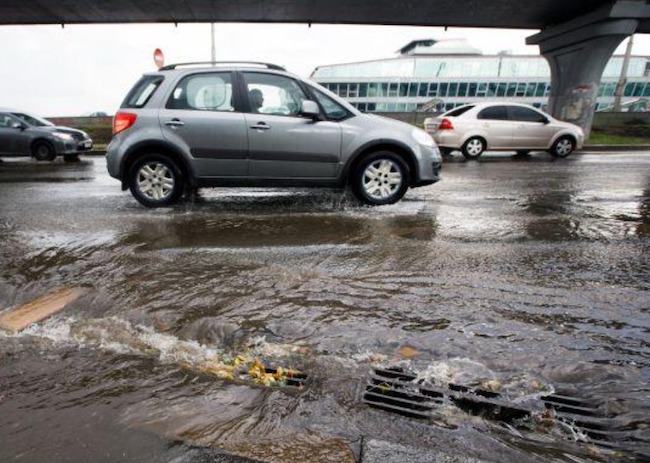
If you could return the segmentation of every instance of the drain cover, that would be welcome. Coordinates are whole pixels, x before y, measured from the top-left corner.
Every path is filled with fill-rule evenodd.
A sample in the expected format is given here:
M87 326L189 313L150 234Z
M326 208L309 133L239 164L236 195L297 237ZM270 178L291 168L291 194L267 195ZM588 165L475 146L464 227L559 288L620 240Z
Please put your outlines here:
M433 418L435 409L446 403L452 403L465 412L498 421L508 423L538 415L541 407L512 402L498 392L471 388L459 385L449 384L445 387L416 384L416 374L397 369L375 369L371 372L361 401L372 407L414 418L427 419ZM598 403L585 399L559 394L550 394L539 398L543 406L542 420L547 413L549 421L567 424L579 435L586 436L589 443L620 450L638 453L629 447L623 448L621 444L630 432L616 430L613 417L605 416Z
M290 386L299 388L303 387L307 379L307 374L294 370L286 369L280 373L286 386ZM278 369L270 367L264 367L264 373L276 376L278 375Z

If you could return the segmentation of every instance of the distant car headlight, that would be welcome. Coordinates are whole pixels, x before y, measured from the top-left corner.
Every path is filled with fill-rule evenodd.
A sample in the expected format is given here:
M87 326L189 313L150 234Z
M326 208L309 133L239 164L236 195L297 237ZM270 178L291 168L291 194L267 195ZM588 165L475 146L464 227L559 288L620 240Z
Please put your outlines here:
M430 147L435 147L435 143L432 137L426 132L420 129L414 128L411 133L412 136L419 144Z
M73 136L67 133L59 132L53 132L52 135L62 140L69 141L73 140L74 138Z

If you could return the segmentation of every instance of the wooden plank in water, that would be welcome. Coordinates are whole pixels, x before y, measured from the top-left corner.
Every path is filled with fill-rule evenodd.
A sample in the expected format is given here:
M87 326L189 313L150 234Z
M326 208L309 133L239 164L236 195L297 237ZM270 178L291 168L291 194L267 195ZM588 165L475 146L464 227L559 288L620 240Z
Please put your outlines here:
M81 288L71 288L63 287L52 291L28 303L0 315L0 328L9 331L15 332L20 331L32 324L40 321L62 310L67 305L80 297L85 291Z

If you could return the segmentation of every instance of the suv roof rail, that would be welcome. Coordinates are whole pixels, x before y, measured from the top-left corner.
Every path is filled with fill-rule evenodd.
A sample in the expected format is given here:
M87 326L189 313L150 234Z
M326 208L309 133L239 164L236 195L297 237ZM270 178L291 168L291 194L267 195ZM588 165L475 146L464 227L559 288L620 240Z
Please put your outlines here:
M260 62L238 61L208 61L206 62L191 62L171 64L163 67L158 70L160 71L173 70L177 68L177 67L186 66L209 65L213 66L224 65L234 65L238 64L248 66L252 66L265 67L269 69L283 71L287 70L283 67L275 64Z

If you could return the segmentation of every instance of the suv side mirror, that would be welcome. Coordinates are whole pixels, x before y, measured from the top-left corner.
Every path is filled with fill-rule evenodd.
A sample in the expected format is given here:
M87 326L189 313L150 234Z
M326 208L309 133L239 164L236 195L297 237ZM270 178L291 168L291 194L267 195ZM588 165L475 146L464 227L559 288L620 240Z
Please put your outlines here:
M312 118L314 120L321 120L320 110L316 102L309 100L303 100L301 104L300 114L304 116Z
M539 122L541 122L545 125L549 124L550 123L550 119L546 117L545 117Z
M23 124L19 122L15 122L11 124L11 128L20 130L22 131L26 129L26 126Z

